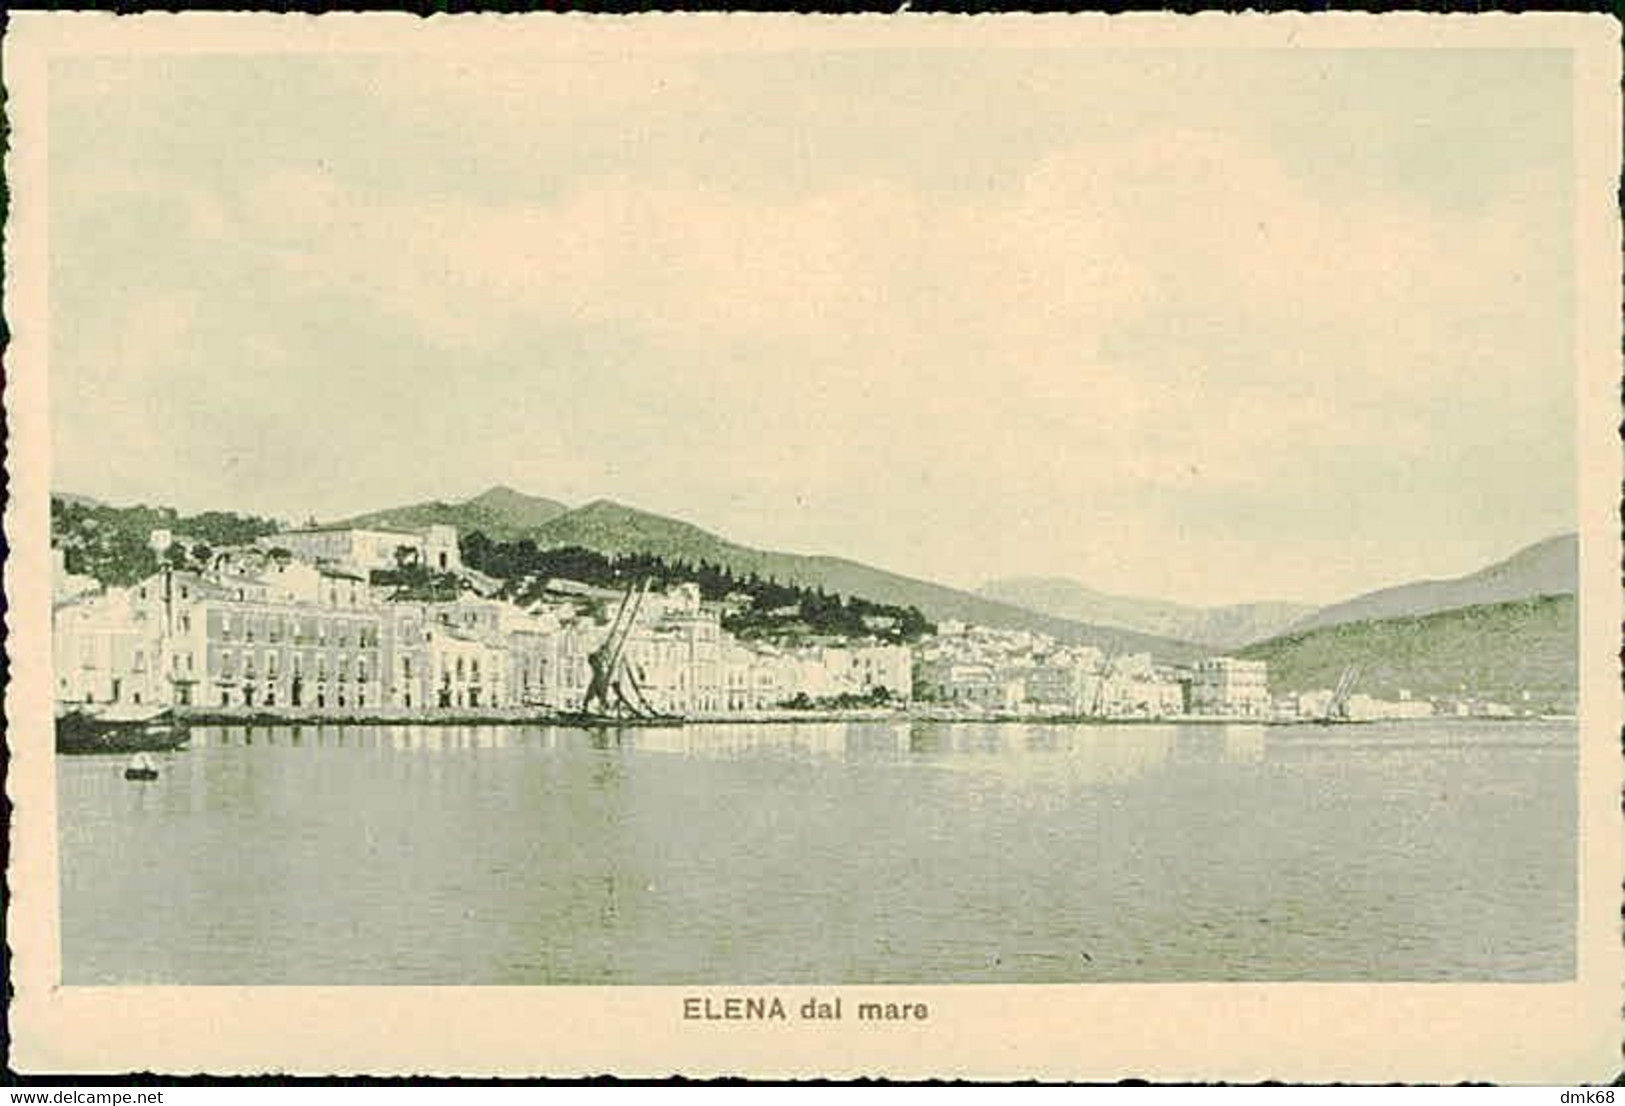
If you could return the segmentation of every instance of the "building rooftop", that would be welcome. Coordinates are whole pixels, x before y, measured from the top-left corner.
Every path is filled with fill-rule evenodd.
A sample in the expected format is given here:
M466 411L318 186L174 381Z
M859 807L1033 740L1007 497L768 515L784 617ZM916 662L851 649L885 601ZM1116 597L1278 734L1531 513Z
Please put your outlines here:
M262 541L273 542L276 538L287 535L297 535L356 532L382 534L405 537L419 537L418 531L393 527L344 525L333 524L299 527L283 530L264 537Z

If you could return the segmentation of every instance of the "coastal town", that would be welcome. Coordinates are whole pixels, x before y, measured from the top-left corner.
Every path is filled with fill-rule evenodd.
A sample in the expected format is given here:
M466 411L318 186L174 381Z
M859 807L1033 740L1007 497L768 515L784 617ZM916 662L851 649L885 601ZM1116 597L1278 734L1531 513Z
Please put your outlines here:
M283 530L237 546L213 548L168 529L151 532L149 543L159 570L128 586L114 587L69 571L63 549L55 548L54 629L55 694L60 709L168 710L197 717L354 720L518 720L566 716L583 709L593 689L595 662L613 639L618 665L648 713L659 717L715 720L796 717L811 713L909 714L926 717L1138 720L1204 718L1270 721L1427 717L1435 712L1427 700L1380 701L1340 687L1272 697L1265 662L1220 655L1177 666L1147 653L1112 652L1031 632L944 621L912 643L886 639L880 618L866 635L822 635L813 640L741 639L724 626L742 597L705 598L693 581L625 590L559 577L537 582L524 602L500 595L502 582L464 563L458 532L448 525L413 529L315 526ZM457 581L454 594L425 599L398 586L403 568Z

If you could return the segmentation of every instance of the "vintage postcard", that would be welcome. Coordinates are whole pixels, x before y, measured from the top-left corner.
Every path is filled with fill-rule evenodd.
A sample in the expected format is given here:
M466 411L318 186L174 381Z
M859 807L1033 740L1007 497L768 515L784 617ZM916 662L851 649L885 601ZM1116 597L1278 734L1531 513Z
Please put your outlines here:
M1619 24L1600 17L270 17L19 13L6 34L7 604L13 1065L21 1071L1220 1080L1597 1082L1617 1072L1621 1024Z

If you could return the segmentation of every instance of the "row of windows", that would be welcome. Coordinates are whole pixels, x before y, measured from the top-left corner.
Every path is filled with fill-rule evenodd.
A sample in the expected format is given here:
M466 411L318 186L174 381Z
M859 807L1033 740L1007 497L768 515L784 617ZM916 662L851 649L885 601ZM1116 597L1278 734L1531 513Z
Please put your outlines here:
M219 670L223 677L234 677L237 673L236 658L230 650L219 653ZM279 669L279 653L265 653L262 664L265 676L275 678ZM353 659L356 679L363 682L369 679L369 666L367 657L357 657ZM243 653L241 669L244 676L252 677L257 673L256 656L252 653ZM317 679L326 679L328 672L328 657L324 654L317 654L314 659L314 672ZM306 667L304 654L293 654L288 665L293 676L303 676ZM351 657L338 657L335 668L339 680L348 680L351 670Z
M449 680L454 670L456 680L460 682L467 678L474 682L478 682L481 677L480 659L476 657L457 656L453 666L445 666L441 673L443 680Z
M295 683L285 694L278 685L268 684L260 688L246 684L238 693L227 687L220 691L220 702L223 707L236 705L274 707L283 704L294 707L313 705L320 709L332 706L342 708L350 706L361 708L368 706L367 690L363 687L356 687L352 696L349 689L341 686L331 691L320 684L310 691ZM406 705L411 705L409 696Z
M287 638L297 644L312 639L324 645L331 635L339 646L349 645L352 637L360 647L376 646L379 641L379 629L375 624L342 622L330 629L327 620L316 619L312 631L308 620L302 627L298 619L270 616L263 620L259 617L239 616L228 612L222 615L220 622L220 637L230 639L237 633L240 624L242 640L251 642L262 636L268 641L277 642ZM182 630L190 630L190 617L182 614Z
M176 586L176 592L181 600L187 600L190 596L190 588L183 583ZM144 600L149 599L149 590L147 586L143 585L138 588L137 595L139 599Z

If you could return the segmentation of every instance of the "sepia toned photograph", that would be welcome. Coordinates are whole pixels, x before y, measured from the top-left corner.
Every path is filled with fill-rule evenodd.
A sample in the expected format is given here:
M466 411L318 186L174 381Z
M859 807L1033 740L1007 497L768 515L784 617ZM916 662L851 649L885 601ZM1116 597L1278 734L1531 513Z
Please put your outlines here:
M9 508L8 597L49 620L11 644L38 698L7 697L15 769L50 797L41 843L52 995L338 988L340 1002L413 1002L436 989L520 988L553 1004L583 992L658 1010L621 1031L835 1033L928 1043L981 995L1146 995L1145 985L1494 985L1573 998L1614 968L1586 951L1588 926L1619 923L1617 850L1618 446L1618 340L1593 339L1586 250L1619 244L1581 232L1612 195L1587 173L1585 82L1606 21L1419 23L1416 41L1367 19L1287 45L1280 21L1132 21L1088 38L1059 20L536 19L496 45L459 21L39 19L7 47L16 188L8 249L42 248L7 291L19 351L6 395L29 514ZM1570 1004L1598 1035L1618 1029L1614 1000Z

